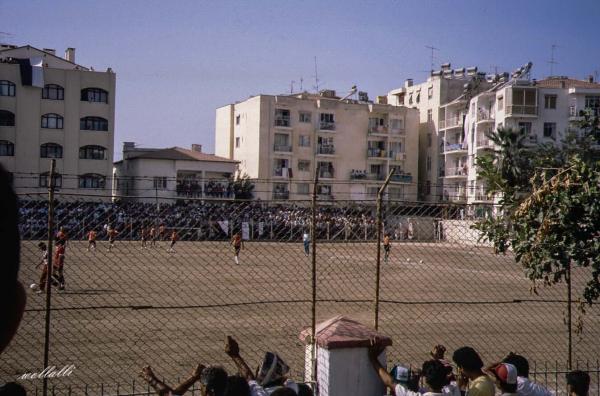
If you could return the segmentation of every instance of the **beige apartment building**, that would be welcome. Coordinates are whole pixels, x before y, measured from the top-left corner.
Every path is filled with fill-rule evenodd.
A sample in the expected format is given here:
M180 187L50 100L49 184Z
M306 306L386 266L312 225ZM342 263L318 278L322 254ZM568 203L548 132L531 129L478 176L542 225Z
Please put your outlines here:
M417 199L418 166L418 110L385 104L385 97L378 103L369 102L364 93L359 94L360 100L340 98L332 91L325 90L318 94L305 93L288 95L258 95L241 102L224 106L216 110L215 155L240 161L240 170L254 179L256 184L255 197L261 199L302 200L311 198L313 177L318 169L319 181L317 192L319 199L354 200L373 199L392 167L396 171L387 190L388 199L413 201Z
M466 203L466 176L463 164L466 162L467 150L463 143L465 137L463 121L468 109L468 97L489 87L489 83L484 79L485 74L478 71L477 67L452 69L450 63L442 65L441 70L431 72L426 82L414 84L412 79L406 80L403 87L390 91L387 96L389 104L413 108L419 110L419 199L428 202L442 202Z
M549 144L560 146L569 132L578 132L577 122L581 120L582 110L600 116L600 86L590 75L586 80L582 80L561 76L550 77L537 81L529 78L530 64L497 81L493 87L471 99L468 113L465 119L467 133L466 144L468 151L468 171L464 178L468 184L467 193L468 204L492 204L495 198L486 194L486 186L480 179L475 165L477 157L494 148L494 144L487 138L487 133L502 127L526 131L528 136L525 143L530 145Z
M99 71L75 63L75 48L66 49L64 58L56 56L54 49L39 49L29 46L1 45L0 50L0 162L13 176L14 185L18 193L37 193L47 191L50 161L55 158L57 174L55 185L61 192L110 196L114 139L115 93L116 74L111 70Z

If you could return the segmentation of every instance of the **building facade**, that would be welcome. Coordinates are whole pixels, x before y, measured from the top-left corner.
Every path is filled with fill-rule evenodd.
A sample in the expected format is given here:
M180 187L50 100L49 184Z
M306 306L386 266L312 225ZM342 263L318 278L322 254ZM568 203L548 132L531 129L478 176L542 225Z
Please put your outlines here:
M419 199L428 202L443 202L466 203L466 171L465 166L467 154L463 121L467 111L468 97L490 86L476 67L452 69L450 64L443 64L441 70L432 71L426 82L414 84L412 79L406 80L404 86L390 91L387 96L389 104L416 108L419 112Z
M144 202L161 202L174 203L176 199L198 199L202 198L219 199L233 199L233 192L231 188L231 181L237 170L237 162L235 161L202 152L200 145L193 145L191 150L178 147L161 149L136 147L133 142L124 142L123 147L123 159L114 163L113 194L114 199L132 200Z
M0 162L13 176L14 187L18 193L37 193L47 191L50 160L56 158L56 172L55 185L61 192L110 196L110 179L112 171L114 136L115 93L116 74L110 69L101 73L75 63L75 49L69 48L65 53L65 58L58 57L52 49L41 50L30 46L19 47L3 45L0 49Z
M550 77L540 81L530 80L528 69L526 73L515 72L509 81L499 83L487 91L475 96L470 102L469 109L465 122L466 126L469 170L467 177L468 204L491 204L495 198L486 194L486 185L480 180L475 164L478 156L490 149L494 149L494 144L486 137L489 132L502 127L525 131L527 135L525 143L530 145L549 144L560 146L569 132L579 132L576 123L581 120L581 112L585 111L600 116L600 85L590 77L586 80L579 80L562 76L558 77Z
M336 97L335 91L322 91L319 95L306 93L280 96L268 95L255 96L243 101L216 109L215 151L217 155L240 161L240 171L256 181L255 197L261 199L296 200L311 199L314 174L318 171L319 183L316 190L320 199L361 200L374 198L391 168L396 168L386 193L389 199L415 201L418 176L418 111L404 107Z

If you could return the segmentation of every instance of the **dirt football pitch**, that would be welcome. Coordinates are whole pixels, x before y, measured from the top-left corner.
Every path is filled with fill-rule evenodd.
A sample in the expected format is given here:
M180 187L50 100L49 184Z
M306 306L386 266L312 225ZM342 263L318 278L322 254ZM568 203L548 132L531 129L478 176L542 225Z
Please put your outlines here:
M61 387L71 386L73 394L83 394L84 384L96 395L100 382L114 394L116 386L136 390L137 374L145 364L151 364L158 374L172 381L187 375L197 363L231 365L223 351L223 339L232 334L239 342L243 355L254 368L266 350L277 351L292 368L294 377L301 377L304 369L304 343L298 336L301 330L311 324L311 259L304 254L301 243L247 242L236 266L229 244L224 242L177 242L175 254L167 252L168 242L160 242L155 248L141 249L140 243L118 240L113 251L107 252L107 241L99 241L96 252L86 251L87 242L71 241L67 248L65 264L66 290L62 293L53 288L50 341L50 364L59 367L74 364L75 368L69 377L50 379L52 386ZM470 345L479 350L486 362L497 360L510 351L522 353L530 359L532 370L564 368L567 354L566 287L561 284L548 288L538 285L538 295L530 292L531 284L513 258L494 255L489 247L443 243L395 242L389 260L381 264L379 331L393 338L394 345L387 351L389 363L421 364L434 344L444 343L450 353L462 345ZM372 243L317 243L317 322L339 315L346 315L368 325L373 325L373 302L375 294L376 244ZM27 309L17 337L0 358L0 376L3 381L13 380L22 374L42 370L44 349L45 298L27 287ZM583 333L573 335L573 352L580 365L596 363L600 350L600 311L593 306L583 317ZM21 279L26 286L38 282L40 270L34 267L41 260L36 241L23 241ZM575 270L575 291L581 288L585 274ZM41 386L41 380L22 381L29 387ZM575 303L573 317L577 325L578 314Z

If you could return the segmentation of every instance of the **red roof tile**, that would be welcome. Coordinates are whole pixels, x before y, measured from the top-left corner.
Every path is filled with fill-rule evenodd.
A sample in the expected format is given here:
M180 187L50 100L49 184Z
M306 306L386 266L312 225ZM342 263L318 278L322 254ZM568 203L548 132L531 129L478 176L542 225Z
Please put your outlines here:
M343 316L337 316L317 325L316 330L317 335L316 340L318 346L327 349L334 349L364 347L369 347L372 339L379 346L388 346L392 345L392 339L356 321ZM307 328L301 332L299 336L300 340L305 341L311 334L311 329Z
M538 81L537 82L537 86L543 88L583 88L600 89L600 84L593 82L591 83L587 81L568 78L560 78L553 77Z

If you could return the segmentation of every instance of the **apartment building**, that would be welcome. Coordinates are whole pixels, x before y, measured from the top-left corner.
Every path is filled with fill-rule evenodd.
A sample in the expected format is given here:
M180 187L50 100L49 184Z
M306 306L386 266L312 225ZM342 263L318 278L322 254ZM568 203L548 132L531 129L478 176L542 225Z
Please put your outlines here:
M342 199L357 200L374 198L391 168L396 170L387 191L387 198L397 200L415 200L418 175L418 111L404 106L388 106L384 97L377 103L370 102L364 93L359 93L359 100L340 98L332 91L326 90L319 94L267 95L255 96L243 101L216 109L215 155L240 161L240 170L256 180L255 197L262 199L300 200L311 198L313 177L318 169L319 181L317 192L319 199Z
M0 45L0 162L13 176L14 187L18 193L37 193L47 191L50 160L57 159L55 186L64 192L110 196L110 179L112 172L114 133L115 93L116 74L110 69L104 71L95 71L90 67L85 67L75 63L75 48L67 48L63 59L57 55L54 49L39 49L29 46Z
M412 79L406 80L404 86L390 91L387 96L389 104L409 107L419 110L419 199L428 202L443 202L466 203L466 178L467 148L465 144L464 119L468 109L469 97L491 86L485 79L485 74L478 71L477 67L451 69L451 63L442 65L441 70L433 71L424 83L414 84Z
M202 152L202 146L194 143L190 149L178 147L162 148L153 148L137 147L134 142L123 142L123 159L114 163L114 175L113 194L115 198L145 202L164 202L173 203L175 199L207 198L216 199L227 199L234 198L230 183L237 170L237 161L231 160Z
M562 76L551 77L538 81L529 78L531 63L513 72L510 78L506 75L499 79L493 87L471 99L468 113L465 119L467 138L468 157L467 188L469 204L492 204L494 199L485 193L486 187L479 177L475 164L476 158L487 150L493 149L494 145L486 136L490 131L504 127L526 131L528 135L526 143L531 145L548 144L560 145L569 131L578 131L575 122L581 120L581 111L588 111L600 115L600 85L590 76L585 81Z

